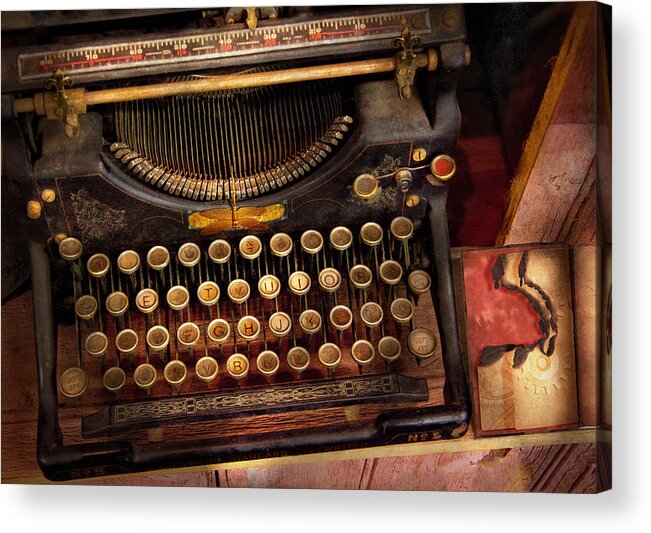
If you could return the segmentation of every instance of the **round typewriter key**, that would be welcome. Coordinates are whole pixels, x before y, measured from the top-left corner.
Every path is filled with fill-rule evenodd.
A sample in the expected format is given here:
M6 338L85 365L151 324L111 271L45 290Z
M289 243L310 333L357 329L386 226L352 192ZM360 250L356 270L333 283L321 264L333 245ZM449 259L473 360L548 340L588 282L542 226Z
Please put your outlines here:
M306 230L301 236L300 240L302 249L307 253L311 254L315 254L319 252L323 247L323 237L318 231L314 230Z
M270 350L266 350L261 352L258 356L256 360L256 365L259 371L263 374L267 376L271 376L275 374L278 370L280 365L280 361L278 355L274 352Z
M260 256L262 249L262 244L259 238L253 235L248 235L241 239L239 246L239 250L241 255L246 259L253 260Z
M338 290L341 285L342 278L340 273L336 269L328 267L320 271L318 277L319 284L324 291L329 292L334 292Z
M275 275L268 274L261 277L258 284L258 290L261 296L266 299L271 299L275 298L279 295L281 288L281 282Z
M270 240L270 246L272 254L278 257L283 257L287 256L291 252L293 248L293 244L292 240L290 236L284 233L277 233L272 236Z
M283 312L274 312L270 317L268 321L269 328L276 337L283 337L290 333L292 328L292 323L291 319L287 313Z
M189 292L185 286L178 285L169 289L167 293L166 298L169 307L175 310L179 311L184 309L188 306L190 298Z
M413 316L414 309L411 301L405 298L397 298L390 304L390 311L393 318L400 324L408 324Z
M110 260L105 254L99 253L93 255L88 259L87 263L87 267L88 273L92 276L96 278L100 278L106 275L109 270L110 266Z
M351 245L353 241L353 236L351 230L344 226L339 226L332 229L329 236L331 245L335 249L341 251L348 249Z
M198 378L203 381L208 383L215 379L218 373L218 369L219 367L217 361L213 358L209 356L205 356L198 360L195 366L195 373Z
M299 318L299 322L300 326L305 333L309 335L314 334L321 330L322 324L322 319L320 314L316 311L312 309L307 309L300 314Z
M423 359L430 357L434 354L437 344L436 338L433 332L426 328L417 328L411 332L408 338L408 346L411 352L417 357Z
M220 344L224 342L229 338L230 334L230 326L228 322L223 319L219 318L211 321L208 327L207 332L208 336L212 341Z
M196 323L190 322L185 322L178 327L177 332L177 338L180 344L184 346L191 347L195 345L198 341L200 337L200 330Z
M211 243L208 249L208 254L210 258L214 263L221 264L225 263L229 260L231 253L231 248L230 244L226 241L221 239L217 239Z
M412 222L408 217L400 216L393 219L390 224L390 230L392 235L398 240L402 241L410 239L413 235L414 231L414 227Z
M243 303L249 298L250 294L250 287L247 281L240 279L235 279L228 284L227 292L230 299L235 303Z
M350 279L354 286L359 289L364 289L370 286L373 278L372 272L368 266L359 264L355 265L350 269L349 274Z
M431 278L428 273L422 270L414 270L409 274L408 279L408 284L412 292L419 295L428 292L431 286Z
M130 275L134 273L139 269L141 262L138 253L132 250L126 250L121 253L118 257L117 262L118 267L121 272L127 275Z
M81 295L75 303L75 312L78 317L83 320L90 320L94 317L97 312L98 306L97 300L93 296L89 295Z
M170 260L170 256L169 252L166 247L160 246L153 246L148 252L146 257L147 263L151 268L155 270L160 271L166 268L169 264Z
M386 284L390 285L394 285L400 282L403 272L401 265L397 261L391 260L386 260L380 265L379 272L380 277Z
M453 158L445 154L441 154L433 159L430 165L430 168L434 177L441 181L447 181L453 177L456 171L456 164Z
M116 291L108 295L105 303L107 311L114 317L120 317L128 310L129 304L128 298L126 294L120 291Z
M383 231L382 227L378 224L374 222L368 222L363 225L360 230L360 237L362 241L365 244L372 247L376 246L382 242L383 235Z
M400 356L401 350L401 346L400 341L396 338L392 336L386 336L382 337L378 343L378 351L381 357L385 360L389 362L396 360Z
M308 368L310 361L310 355L308 351L304 348L299 346L295 346L290 349L287 354L287 361L290 367L294 370L300 373L301 372Z
M239 353L233 353L228 359L226 363L227 370L230 375L234 378L238 380L244 378L248 374L249 368L249 362L247 358L243 355Z
M333 307L329 315L330 321L336 329L342 331L348 328L352 324L353 316L352 312L347 306L343 305L338 305Z
M353 358L358 364L363 365L369 364L373 359L375 355L375 351L373 345L369 341L365 340L358 340L352 345L351 350L351 354Z
M107 369L103 376L103 385L108 391L117 393L122 390L126 383L126 375L124 371L119 367L112 367Z
M72 367L64 371L59 380L59 389L64 396L68 398L76 398L82 395L86 391L88 384L88 380L86 372L82 369L77 367Z
M172 360L166 364L163 372L165 380L171 385L176 387L180 387L185 380L187 376L187 370L186 366L182 361L178 360Z
M136 368L134 372L134 380L137 386L142 389L147 390L151 389L154 384L156 380L156 370L154 366L148 363L143 363Z
M163 350L168 346L170 338L169 332L165 326L159 325L155 325L147 331L146 337L146 341L148 345L152 351L159 352Z
M336 344L327 342L321 345L318 351L318 358L321 363L328 368L335 368L340 363L341 359L341 350Z
M356 177L353 183L353 191L355 195L364 200L370 200L376 197L379 191L379 188L377 180L372 174L364 173Z
M108 347L108 338L104 333L96 331L89 334L85 342L85 348L87 353L92 356L96 357L100 357L104 355Z
M239 320L237 325L237 329L238 333L243 339L247 341L251 341L256 339L260 333L261 328L260 323L257 318L250 315L246 315Z
M295 294L300 296L308 293L311 287L311 280L308 274L302 271L296 271L289 276L288 283L290 290Z
M125 354L129 354L133 353L136 349L138 344L138 335L134 330L130 329L125 329L120 331L117 335L115 339L115 345L119 351Z
M218 302L220 295L220 290L217 284L211 281L206 281L201 283L197 289L197 296L199 300L202 304L206 306L210 306L214 305Z
M149 288L145 288L138 292L135 299L136 307L143 313L147 314L151 313L157 309L158 305L158 294L153 290Z
M180 263L186 267L192 267L196 265L200 261L201 255L201 251L199 247L196 243L188 242L181 245L178 250L177 255Z
M83 251L83 247L81 241L73 237L68 237L59 242L59 253L62 258L67 261L73 261L78 259L82 255Z
M383 310L381 306L375 302L368 302L361 306L360 315L364 323L369 327L373 327L377 326L382 322L383 316Z

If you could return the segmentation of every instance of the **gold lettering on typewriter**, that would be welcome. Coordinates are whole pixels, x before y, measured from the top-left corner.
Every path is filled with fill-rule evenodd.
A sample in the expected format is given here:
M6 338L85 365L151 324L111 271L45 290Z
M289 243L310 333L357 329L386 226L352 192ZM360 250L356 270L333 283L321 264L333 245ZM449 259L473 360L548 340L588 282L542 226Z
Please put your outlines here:
M169 263L170 256L169 252L165 247L161 246L156 246L149 250L147 257L147 262L150 267L156 270L161 270L165 268Z
M437 345L437 341L433 332L426 328L417 328L411 332L408 338L408 345L410 350L416 357L423 358L427 358L433 355Z
M230 257L231 253L231 248L230 244L226 241L221 239L217 239L211 243L208 250L208 254L212 261L218 264L222 264L228 261Z
M353 284L356 288L362 289L366 288L371 285L372 279L372 272L368 266L362 265L354 265L350 270L349 275Z
M291 252L293 245L291 238L288 234L281 233L274 234L270 240L271 253L279 257L285 257Z
M158 297L157 293L153 289L145 288L138 293L136 297L136 305L139 310L144 313L148 313L153 312L157 308L158 304Z
M219 287L214 282L210 281L206 281L199 286L197 290L197 294L199 301L203 304L208 306L216 304L219 299L220 293Z
M107 298L105 303L107 310L111 315L116 316L120 316L126 312L128 308L128 298L123 292L117 291L110 294Z
M291 368L299 372L301 372L309 366L310 358L309 352L304 348L299 346L295 346L288 351L287 358L288 363Z
M316 311L312 309L309 309L302 312L299 318L299 322L301 327L305 333L309 334L313 334L317 332L321 329L322 322L321 315Z
M325 366L329 368L334 368L340 363L341 359L341 350L336 344L332 343L325 343L319 348L318 353L318 357L320 362Z
M137 252L130 250L126 250L120 254L117 261L118 267L120 271L126 274L131 274L135 272L140 266L140 258Z
M261 296L267 299L272 299L276 297L280 293L281 285L280 280L276 276L272 275L265 275L260 278L258 285L258 290Z
M238 323L237 328L239 335L243 338L248 341L254 340L259 335L260 331L260 324L258 320L252 316L248 315L241 318Z
M407 324L412 319L413 315L413 306L410 300L403 298L397 298L391 303L390 310L393 317L399 324Z
M259 238L252 235L250 235L243 238L240 242L239 249L242 256L247 259L253 259L257 258L260 254L262 250L262 244Z
M185 322L178 327L177 333L177 337L180 343L186 346L192 346L198 342L200 335L200 329L195 323L191 322Z
M259 207L241 207L237 208L237 219L238 227L251 230L258 230L265 231L269 229L268 222L280 220L286 215L286 208L284 204L279 203L267 206ZM188 216L188 223L189 229L196 230L201 230L201 235L212 235L226 231L232 228L232 213L230 208L217 208L215 209L193 213Z
M282 337L288 334L291 330L292 323L289 315L283 312L275 312L270 316L269 321L269 327L273 334L278 337Z
M245 377L248 373L249 368L249 364L248 360L243 354L235 353L229 357L226 364L228 373L236 379L241 379Z
M209 324L208 329L208 335L211 340L218 343L222 343L229 337L230 333L230 327L228 323L223 319L215 319Z
M345 330L351 325L352 321L352 312L347 306L343 305L338 305L333 308L330 313L330 320L334 327L339 330Z
M265 350L259 354L256 360L256 365L258 369L261 373L265 375L270 376L276 373L279 367L280 362L278 357L276 353L270 350Z
M368 302L364 304L360 310L360 315L365 324L370 327L374 327L380 324L383 318L383 312L382 307L378 304L374 302Z
M413 292L417 294L421 294L426 293L430 289L431 285L431 278L428 273L422 270L414 270L409 274L408 279L408 284L410 288Z
M291 274L288 280L289 288L297 295L303 295L308 293L311 286L311 280L308 274L302 271L296 271Z
M187 267L191 267L195 265L199 262L200 258L200 250L199 246L194 243L185 243L179 248L178 252L178 256L179 260L183 265Z
M74 367L66 370L61 376L59 382L59 387L62 394L69 398L76 398L84 393L88 385L88 379L84 370L78 367Z
M334 292L340 287L341 283L341 275L336 269L332 268L324 268L319 274L318 278L320 286L327 292Z
M375 353L373 346L369 341L365 340L357 340L353 345L351 349L351 354L354 360L358 362L361 365L368 364L373 360Z
M242 303L247 300L250 294L250 287L248 283L244 280L240 279L236 279L231 282L228 287L227 291L230 299L235 303Z

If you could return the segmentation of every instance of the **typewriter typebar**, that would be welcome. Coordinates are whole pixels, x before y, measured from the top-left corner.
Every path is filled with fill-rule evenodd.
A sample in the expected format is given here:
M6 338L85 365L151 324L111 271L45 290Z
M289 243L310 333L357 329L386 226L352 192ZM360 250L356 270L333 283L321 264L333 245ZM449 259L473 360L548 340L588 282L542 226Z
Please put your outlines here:
M468 428L468 396L458 337L446 212L447 193L456 169L454 154L460 124L455 80L469 59L462 8L452 5L292 10L255 11L260 20L226 9L220 27L123 34L104 43L79 40L11 50L12 70L3 61L3 179L28 205L19 227L29 241L39 387L38 462L48 479L61 480L272 457L461 437Z

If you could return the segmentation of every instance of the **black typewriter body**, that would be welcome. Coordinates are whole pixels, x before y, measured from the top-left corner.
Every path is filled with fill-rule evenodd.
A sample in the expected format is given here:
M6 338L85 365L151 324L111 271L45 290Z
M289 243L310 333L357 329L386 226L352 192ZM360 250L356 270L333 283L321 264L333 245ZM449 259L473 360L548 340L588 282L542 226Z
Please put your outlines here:
M305 90L281 83L268 92L252 88L161 98L150 103L102 103L67 121L16 112L11 104L43 86L19 69L39 48L9 49L9 60L3 59L3 186L15 192L16 204L38 203L38 216L20 217L20 234L29 243L39 386L38 460L47 478L57 481L126 473L462 436L468 427L468 396L458 338L446 214L448 182L461 120L456 100L456 80L467 59L462 8L437 5L413 8L427 23L413 49L431 50L437 65L430 71L417 71L408 95L401 93L392 73L301 81ZM129 87L249 71L268 72L399 54L392 42L402 35L399 27L388 39L310 46L157 65L66 74L88 90ZM300 317L309 309L321 316L320 328L309 334ZM167 330L167 343L157 351L147 335L157 325ZM205 303L198 292L205 281L219 288L219 300ZM227 322L231 335L217 342L210 325L218 318ZM294 19L281 17L260 22L262 29L289 27ZM247 282L250 292L243 300L229 290L235 280ZM307 292L289 280L298 270L312 283ZM89 352L88 336L100 332L107 345ZM135 347L127 348L116 339L123 331L135 332ZM149 252L162 246L169 255L160 269ZM228 258L210 250L217 239L230 245ZM290 320L289 331L271 330L273 318ZM120 262L126 250L138 256L138 268ZM124 309L111 308L108 302L116 292L124 296ZM79 255L62 252L62 241L80 244ZM154 384L142 382L145 364L153 366ZM189 298L179 303L169 294L184 286ZM266 292L264 281L279 282L279 293ZM299 14L299 21L319 20L319 12ZM279 234L285 239L282 251L274 247L272 239ZM156 308L141 293L146 289L155 292ZM91 296L90 311L79 306L81 296ZM326 343L338 346L328 355L318 349ZM338 15L361 16L362 7ZM354 279L354 273L363 271L371 280ZM84 369L65 380L67 369ZM214 158L203 146L216 145Z

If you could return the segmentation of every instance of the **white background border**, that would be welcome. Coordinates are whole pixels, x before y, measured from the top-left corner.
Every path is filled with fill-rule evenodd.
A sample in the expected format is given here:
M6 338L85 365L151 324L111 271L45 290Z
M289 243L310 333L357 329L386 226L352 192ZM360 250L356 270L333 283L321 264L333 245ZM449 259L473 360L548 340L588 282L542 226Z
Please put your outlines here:
M367 532L386 531L411 533L447 531L490 532L610 531L620 533L651 522L650 469L651 367L649 288L650 270L648 260L651 201L649 194L650 117L651 86L649 81L651 20L645 1L613 0L613 183L614 245L613 261L614 291L614 443L613 464L614 490L598 496L413 492L208 489L18 486L0 486L0 523L5 531L88 531L94 533L128 530L151 531L242 531ZM2 9L87 9L206 6L208 2L151 0L116 1L108 2L5 2ZM297 2L276 2L285 5Z

